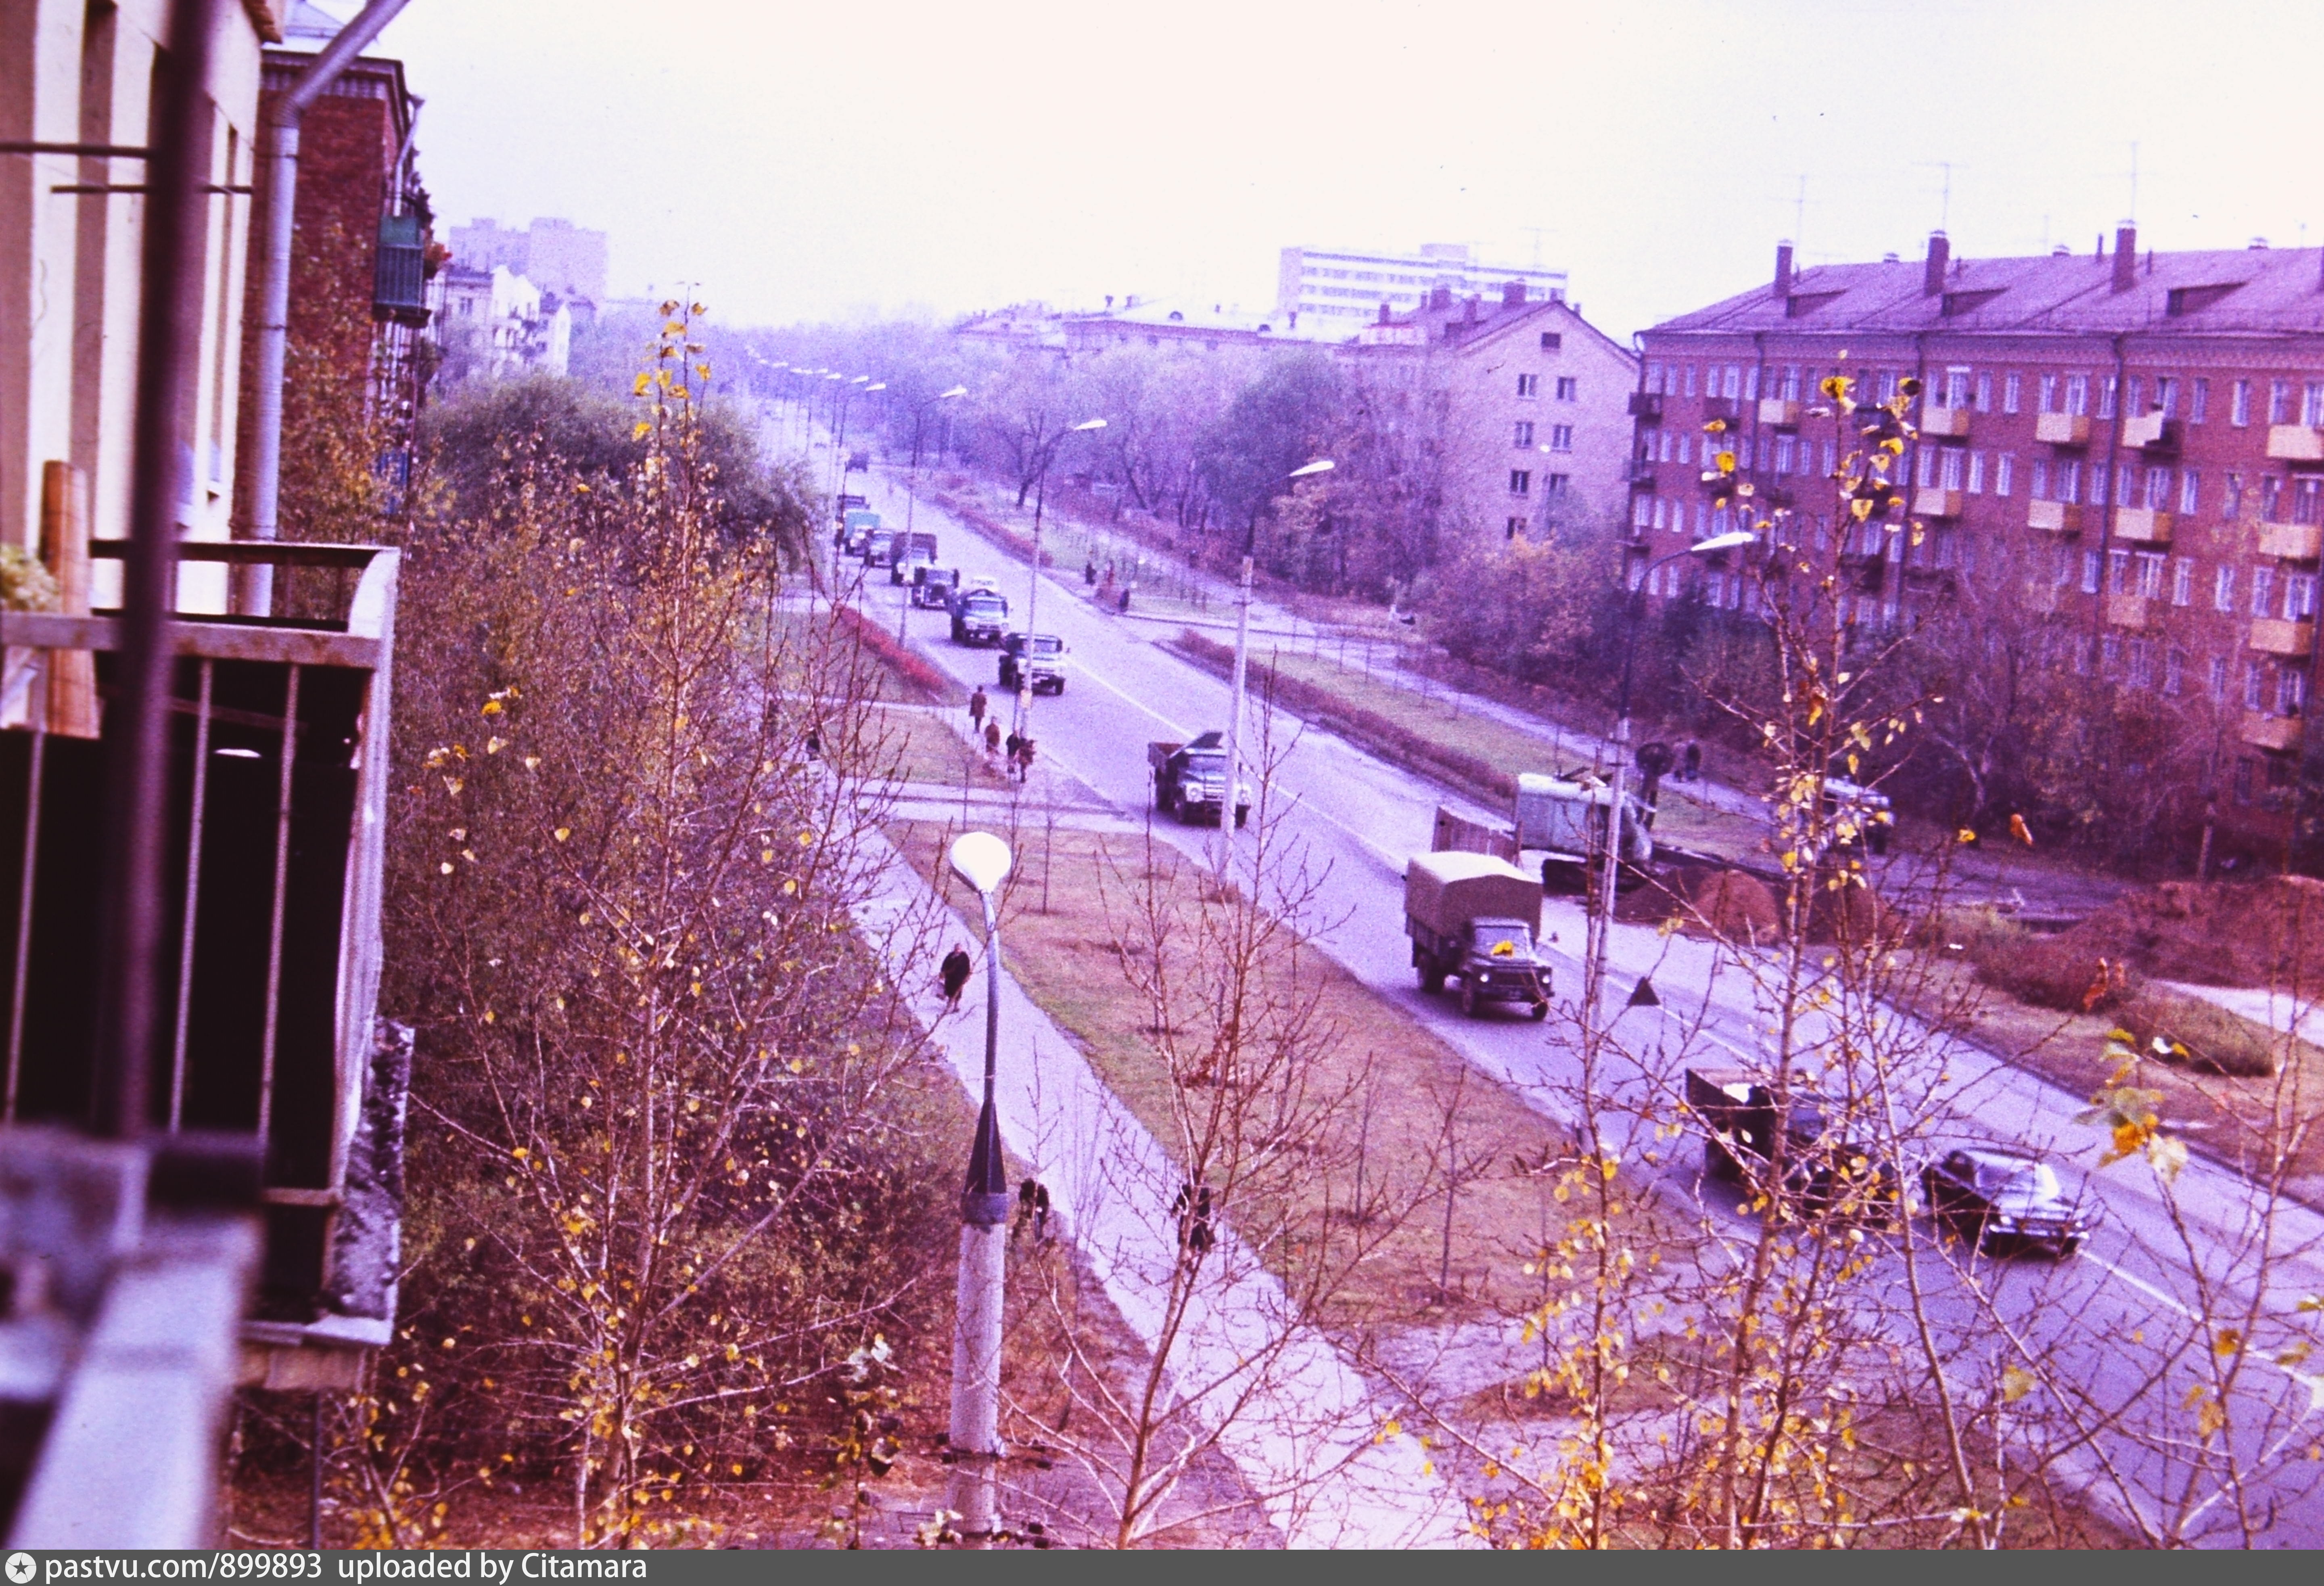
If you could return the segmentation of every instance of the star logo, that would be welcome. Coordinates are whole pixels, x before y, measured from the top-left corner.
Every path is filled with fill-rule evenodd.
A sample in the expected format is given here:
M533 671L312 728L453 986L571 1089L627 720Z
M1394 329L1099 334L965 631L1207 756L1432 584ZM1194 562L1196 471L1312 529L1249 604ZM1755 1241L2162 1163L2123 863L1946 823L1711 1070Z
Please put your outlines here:
M7 1580L14 1586L27 1586L35 1577L37 1571L36 1560L29 1553L19 1551L10 1554L6 1560L5 1572Z

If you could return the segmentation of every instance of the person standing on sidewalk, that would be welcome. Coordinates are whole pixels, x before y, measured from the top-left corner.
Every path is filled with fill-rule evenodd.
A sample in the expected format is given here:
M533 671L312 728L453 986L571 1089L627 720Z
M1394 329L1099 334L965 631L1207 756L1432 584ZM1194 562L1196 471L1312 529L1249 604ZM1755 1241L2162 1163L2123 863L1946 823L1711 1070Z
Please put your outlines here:
M967 709L972 720L973 735L981 736L989 704L988 696L981 684L975 687L967 703Z
M997 719L989 717L984 723L983 740L988 761L997 758L1001 751L1002 740L1002 730Z
M941 964L941 983L948 1012L960 1012L962 997L973 972L973 962L964 948L956 945Z

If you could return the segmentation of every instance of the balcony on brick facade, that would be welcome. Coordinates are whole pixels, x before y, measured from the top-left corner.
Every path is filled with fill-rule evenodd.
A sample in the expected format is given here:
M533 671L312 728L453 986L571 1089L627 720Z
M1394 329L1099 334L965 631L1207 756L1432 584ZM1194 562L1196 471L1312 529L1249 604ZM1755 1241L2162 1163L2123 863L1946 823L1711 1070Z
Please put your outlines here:
M2136 595L2112 595L2105 598L2105 620L2108 625L2130 630L2144 630L2154 626L2163 604L2160 599Z
M1659 420L1663 415L1664 397L1658 392L1634 391L1628 397L1628 412L1632 418Z
M1965 438L1969 435L1971 410L1965 408L1923 407L1917 428L1923 436L1956 438Z
M2062 591L2055 584L2029 584L2024 589L2021 604L2026 612L2037 614L2053 614L2061 609L2062 602Z
M1650 460L1639 458L1632 460L1628 467L1628 479L1633 490L1652 490L1657 483L1658 475L1655 465Z
M1962 491L1933 487L1921 487L1914 495L1912 511L1917 516L1943 519L1952 519L1961 516L1966 498Z
M2312 561L2324 555L2324 525L2268 523L2261 525L2257 549L2259 555L2288 560Z
M2302 738L2302 721L2300 717L2268 715L2252 711L2245 715L2241 737L2246 744L2265 750L2282 752L2298 749Z
M2269 428L2266 454L2269 459L2299 463L2324 463L2324 429L2305 425L2275 425Z
M1702 400L1703 420L1724 420L1731 425L1738 421L1742 416L1742 402L1740 399L1713 396L1707 396Z
M2172 519L2170 513L2159 510L2125 507L2117 509L2115 515L2114 532L2116 539L2143 544L2166 546L2172 539Z
M2034 500L2028 504L2028 524L2031 529L2065 535L2078 534L2082 527L2082 510L2080 506L2055 501Z
M2248 641L2250 650L2290 659L2306 659L2314 650L2314 622L2309 620L2292 621L2280 619L2259 618L2252 622Z
M2123 426L2123 445L2157 452L2175 450L2180 438L2176 421L2165 418L2159 410L2126 418Z
M1803 405L1799 401L1777 398L1763 398L1757 403L1757 421L1763 427L1794 429L1800 423Z
M2038 442L2057 446L2074 447L2087 445L2090 438L2091 421L2088 416L2062 413L2042 413L2036 417L2035 438Z

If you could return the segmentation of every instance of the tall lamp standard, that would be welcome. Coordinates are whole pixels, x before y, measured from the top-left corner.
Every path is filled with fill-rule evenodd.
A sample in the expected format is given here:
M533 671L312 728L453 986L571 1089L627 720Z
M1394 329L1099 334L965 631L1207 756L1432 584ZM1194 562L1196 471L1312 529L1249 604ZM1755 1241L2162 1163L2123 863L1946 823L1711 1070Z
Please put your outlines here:
M1653 573L1664 566L1688 558L1706 557L1757 543L1757 533L1739 530L1716 535L1652 561L1643 568L1624 605L1624 641L1613 747L1609 804L1601 886L1592 920L1594 928L1585 998L1592 1015L1602 987L1613 920L1622 836L1622 822L1631 731L1631 700L1635 655L1646 587Z
M954 840L947 856L952 873L978 893L984 918L987 980L982 1098L961 1202L962 1223L948 1443L956 1462L949 1506L961 1516L964 1535L989 1535L994 1528L996 1462L1001 1455L998 1416L1007 1222L1010 1204L995 1102L1000 988L1000 961L995 894L1010 872L1014 856L1006 842L989 832L968 832Z
M1231 851L1234 813L1238 807L1240 741L1247 687L1249 616L1252 595L1257 519L1255 514L1247 531L1240 576L1236 644L1232 673L1231 699L1226 741L1227 763L1226 791L1221 808L1221 836L1218 862L1218 880L1222 888ZM1333 470L1336 465L1332 459L1315 459L1286 475L1287 482L1320 475Z
M1032 559L1025 628L1028 648L1024 664L1019 669L1016 716L1018 733L1028 736L1031 706L1032 647L1037 631L1035 621L1042 565L1042 530L1047 475L1060 446L1072 435L1096 431L1108 427L1104 418L1091 418L1054 435L1043 451L1037 488Z

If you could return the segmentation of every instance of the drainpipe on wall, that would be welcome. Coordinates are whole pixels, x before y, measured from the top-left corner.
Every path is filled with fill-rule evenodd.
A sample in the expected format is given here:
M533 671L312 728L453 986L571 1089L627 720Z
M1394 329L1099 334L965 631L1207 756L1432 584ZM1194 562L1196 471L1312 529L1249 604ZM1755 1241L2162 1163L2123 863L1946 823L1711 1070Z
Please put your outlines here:
M255 365L255 424L254 436L252 510L244 538L262 541L278 539L283 383L300 125L304 114L405 5L408 0L372 0L340 32L276 108L270 124L267 227L261 290L259 336ZM272 610L272 568L254 567L240 569L235 608L245 615L267 615Z

